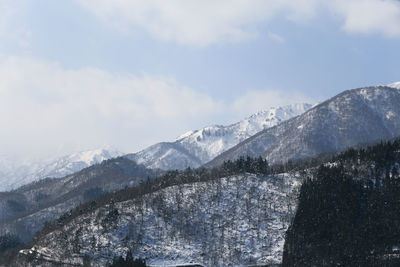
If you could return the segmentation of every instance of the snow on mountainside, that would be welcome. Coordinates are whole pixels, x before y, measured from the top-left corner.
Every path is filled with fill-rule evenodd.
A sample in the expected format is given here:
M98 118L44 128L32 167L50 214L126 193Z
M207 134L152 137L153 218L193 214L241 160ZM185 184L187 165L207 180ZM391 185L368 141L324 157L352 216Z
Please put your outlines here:
M206 127L200 130L190 131L180 136L173 142L158 143L139 152L126 155L126 157L150 168L157 168L165 170L170 169L184 169L187 167L198 167L209 161L223 152L262 130L272 127L291 118L299 115L311 108L311 104L294 104L288 106L273 108L269 110L259 112L237 123L227 126L215 125Z
M198 262L207 266L234 266L275 264L281 262L284 242L284 236L295 210L298 189L301 183L301 177L294 174L264 175L242 174L206 182L201 182L172 186L134 199L103 206L91 212L85 213L60 228L38 238L30 250L21 251L21 254L32 254L39 262L31 261L31 265L23 260L14 266L35 266L36 262L44 266L52 266L62 263L78 266L82 264L82 255L88 255L93 266L104 266L116 256L124 255L129 248L135 256L145 258L149 264L156 266L174 265L190 262Z
M395 89L400 89L400 82L395 82L386 86L394 88L397 88Z
M25 185L9 192L0 192L0 236L6 233L11 233L17 235L22 241L30 241L34 233L40 229L46 221L54 220L62 214L80 204L91 200L105 193L120 190L126 186L134 186L148 179L156 176L158 174L132 161L122 157L107 160L61 178L55 179L43 179L38 182Z
M40 180L47 177L60 178L78 171L97 163L101 163L102 161L123 155L124 154L108 146L101 147L102 148L80 152L65 156L55 160L49 160L41 162L35 162L33 163L29 162L19 163L16 160L5 157L0 159L0 191L4 191L13 189L31 182Z
M307 158L316 156L322 153L329 153L336 152L361 143L369 143L393 138L400 135L400 90L386 86L379 86L348 90L316 106L299 116L284 122L275 127L263 131L248 139L222 154L207 164L208 167L217 166L227 160L232 160L242 156L248 156L255 157L262 156L271 162L284 162L291 159Z

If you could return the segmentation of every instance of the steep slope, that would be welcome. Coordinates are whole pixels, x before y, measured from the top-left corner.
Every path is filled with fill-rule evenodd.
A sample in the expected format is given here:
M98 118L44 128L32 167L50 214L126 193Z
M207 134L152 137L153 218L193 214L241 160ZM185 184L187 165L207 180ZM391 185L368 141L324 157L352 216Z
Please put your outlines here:
M171 186L140 197L136 197L126 201L108 204L79 216L57 229L36 237L32 249L21 252L21 261L14 266L28 266L29 255L33 255L30 264L43 264L40 266L52 266L60 263L82 265L85 256L90 259L92 266L103 266L115 256L124 255L129 248L136 257L146 258L148 263L156 265L169 264L179 264L190 262L198 262L208 266L236 266L246 264L258 264L277 263L281 261L284 238L284 233L287 228L295 208L296 191L300 184L298 176L285 174L267 176L248 174L242 174L215 180ZM28 255L27 259L22 255Z
M322 153L336 152L361 143L368 143L380 140L390 139L400 135L400 89L384 86L348 90L316 106L299 116L284 122L274 127L260 132L217 157L205 166L217 166L225 161L248 155L252 157L262 156L272 163L283 162L294 159L314 157Z
M395 82L386 86L394 88L397 88L395 89L400 89L400 82Z
M52 220L56 218L68 210L80 204L90 200L102 194L129 186L136 185L150 177L155 176L154 172L148 170L144 167L137 164L127 159L119 157L115 159L104 161L100 164L97 164L66 177L57 179L46 179L26 185L10 192L0 192L0 235L7 233L12 233L18 236L23 240L29 240L37 230L43 226L44 222Z
M18 162L18 160L7 157L0 158L0 191L12 190L29 183L40 180L47 177L56 178L60 178L78 171L95 164L100 163L105 160L117 157L122 155L122 153L107 146L93 150L84 151L65 156L55 160L54 159L41 162Z
M312 106L309 104L295 104L283 107L275 108L257 113L237 123L227 126L223 126L217 125L206 127L200 130L192 131L184 134L176 139L175 142L161 143L152 146L137 153L125 155L126 157L150 168L157 168L165 170L170 169L184 169L187 167L198 167L209 161L223 152L262 130L276 125L286 120L303 113Z
M400 231L399 223L400 219L399 205L400 197L400 153L400 138L391 142L380 143L372 147L364 148L358 150L352 149L340 155L329 164L321 165L311 179L307 179L301 186L298 209L286 236L283 260L283 266L400 266L400 253L399 249Z

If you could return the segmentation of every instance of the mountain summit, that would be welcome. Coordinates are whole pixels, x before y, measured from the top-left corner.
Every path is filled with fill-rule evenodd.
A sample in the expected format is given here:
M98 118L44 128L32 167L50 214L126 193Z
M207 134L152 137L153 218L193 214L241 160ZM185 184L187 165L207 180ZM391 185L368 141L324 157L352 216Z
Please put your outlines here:
M399 82L395 82L388 85L386 86L398 89L400 89L400 80Z
M241 156L262 157L273 163L302 158L309 158L324 153L336 152L361 143L369 143L377 141L390 139L400 135L400 90L387 86L379 86L348 90L316 106L299 116L284 122L275 127L264 130L248 139L222 154L206 165L209 166L217 166L227 160L232 160Z
M206 127L202 129L188 132L180 136L173 142L166 142L155 144L137 153L125 155L126 157L137 162L138 164L142 164L149 168L157 168L165 170L172 169L184 169L188 167L196 168L202 165L225 151L250 137L260 131L274 126L284 121L303 113L312 107L312 105L303 103L301 104L295 104L271 109L259 112L237 123L228 126L216 125Z
M104 160L120 156L124 154L106 145L97 149L84 151L64 156L55 160L50 160L32 163L23 163L19 164L8 158L0 159L0 191L10 190L34 181L37 181L47 177L56 178L60 178L70 174L74 173L97 163L100 163Z

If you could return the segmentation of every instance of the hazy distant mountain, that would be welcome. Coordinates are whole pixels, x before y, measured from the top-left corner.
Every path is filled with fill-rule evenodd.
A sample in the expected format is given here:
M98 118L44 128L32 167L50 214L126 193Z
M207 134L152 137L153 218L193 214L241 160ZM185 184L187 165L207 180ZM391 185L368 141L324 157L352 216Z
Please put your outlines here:
M248 139L222 154L205 166L215 166L220 164L224 161L248 155L253 157L262 156L271 162L283 162L293 159L313 157L319 154L340 151L348 147L363 143L368 143L384 139L389 139L400 135L400 90L396 88L400 83L395 83L389 86L368 87L346 91L316 106L299 116L284 122L275 127L263 131Z
M156 144L136 153L126 155L126 157L150 168L157 168L165 170L170 169L184 169L188 167L198 167L209 161L223 152L262 130L276 125L286 120L301 114L311 108L311 104L295 104L287 106L275 108L259 112L237 123L227 126L215 125L206 127L202 129L188 132L180 136L173 142L166 142Z
M167 177L172 177L175 172L169 173L153 183L143 183L140 189L131 188L113 194L103 202L99 200L85 206L65 214L49 228L36 236L30 249L20 251L16 266L26 266L27 261L34 260L31 266L38 263L48 266L61 263L83 265L85 257L94 265L104 265L116 256L124 255L129 248L135 255L148 259L150 264L181 264L189 262L200 262L208 266L273 264L280 263L285 233L296 206L297 192L303 178L300 173L290 172L284 174L258 175L240 172L223 178L214 177L204 181L184 170L171 184L166 183ZM215 166L225 161L248 155L254 157L262 156L273 162L309 157L342 150L354 145L392 138L400 135L400 91L392 85L362 88L346 91L312 108L298 116L269 123L280 112L259 113L241 122L228 126L213 126L185 134L174 142L157 144L141 152L105 162L64 178L32 184L8 193L0 194L1 216L11 209L16 213L4 221L3 228L18 233L25 227L37 230L45 219L54 218L69 207L84 200L87 193L96 195L96 186L102 185L101 190L111 191L126 184L136 185L152 172L126 158L135 158L156 167L195 162L210 158L238 140L242 142L221 154L206 166ZM43 208L25 215L24 205L29 205L34 196ZM20 204L18 196L23 196L28 200ZM224 173L222 168L209 174ZM15 219L19 213L25 216ZM252 136L259 128L264 129ZM143 194L139 194L145 189L150 190Z
M38 162L30 162L18 163L18 160L8 157L4 157L0 158L0 191L10 190L29 183L35 181L48 177L57 178L63 177L83 169L97 163L100 163L104 160L123 155L122 153L108 146L103 147L98 149L85 151L72 154L53 160Z
M23 240L29 240L35 232L43 226L44 222L53 220L65 212L78 205L93 199L105 193L124 188L126 186L134 186L147 179L156 175L154 172L128 159L119 156L118 158L110 159L59 179L45 179L19 187L18 189L7 192L0 192L0 236L5 233L12 233L18 236ZM97 158L89 156L80 159ZM88 164L93 161L87 161Z

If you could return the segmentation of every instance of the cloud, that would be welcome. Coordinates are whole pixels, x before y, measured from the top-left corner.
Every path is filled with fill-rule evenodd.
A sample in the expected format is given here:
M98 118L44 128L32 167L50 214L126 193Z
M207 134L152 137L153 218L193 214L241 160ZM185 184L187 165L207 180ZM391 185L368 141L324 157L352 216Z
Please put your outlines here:
M260 35L264 24L276 18L284 18L294 23L327 18L317 15L321 10L331 14L330 19L339 17L344 30L350 33L381 33L386 36L395 37L400 37L400 2L396 0L265 0L171 0L167 1L161 0L120 0L116 1L100 0L74 0L102 20L104 24L118 29L125 32L134 32L138 30L145 30L157 39L189 45L202 46L225 42L235 42L253 39Z
M281 36L280 35L269 31L267 35L269 39L270 39L276 42L281 43L285 43L285 39Z
M54 157L57 152L64 154L97 147L107 143L126 152L133 152L157 142L171 140L190 129L197 129L213 123L224 123L236 121L254 112L274 106L310 100L303 96L294 94L288 95L275 91L248 91L230 103L214 99L194 89L181 84L173 78L150 75L135 75L114 73L95 68L67 69L54 62L22 57L8 57L0 59L0 121L2 127L0 131L0 147L2 147L2 154L41 157Z
M331 2L331 6L332 10L341 16L344 21L343 29L350 33L364 33L362 34L379 33L389 37L400 37L400 1L396 0L336 0Z
M162 137L167 139L175 136L176 131L182 131L204 118L220 112L220 105L208 96L180 84L172 78L144 75L138 76L117 74L94 68L85 68L76 70L66 69L53 62L15 57L9 57L0 64L0 123L2 127L0 145L4 151L20 153L27 152L51 152L61 145L70 149L67 153L80 149L90 148L106 143L111 143L127 151L149 145Z
M105 23L124 31L128 31L136 29L144 29L159 40L172 41L181 44L187 44L201 46L227 41L234 42L255 38L258 34L258 24L271 19L280 13L286 11L287 15L296 18L312 15L314 7L306 4L299 5L296 1L288 0L214 0L172 0L168 1L158 0L138 0L134 1L124 0L115 1L101 0L76 0L81 6L91 11Z
M12 46L16 46L21 48L25 48L29 47L29 43L31 38L31 32L28 27L24 22L22 18L25 13L25 11L27 4L27 0L18 0L12 1L4 0L0 0L0 48L1 48L7 45Z

